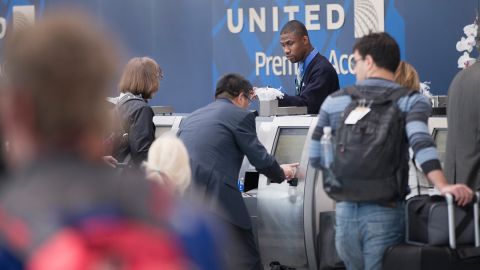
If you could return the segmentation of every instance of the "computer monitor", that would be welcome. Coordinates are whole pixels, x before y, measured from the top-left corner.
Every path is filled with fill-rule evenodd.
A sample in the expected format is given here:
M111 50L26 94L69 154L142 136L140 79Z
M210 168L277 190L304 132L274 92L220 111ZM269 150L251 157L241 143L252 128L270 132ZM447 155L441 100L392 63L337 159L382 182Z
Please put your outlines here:
M302 153L307 136L308 131L308 127L280 127L278 133L274 147L273 154L279 164L291 163L300 162L302 155Z
M434 128L432 135L437 148L438 154L439 152L439 158L443 169L445 160L446 155L446 151L447 133L447 128Z
M156 126L155 133L155 138L157 138L161 136L163 134L170 131L172 128L172 126Z

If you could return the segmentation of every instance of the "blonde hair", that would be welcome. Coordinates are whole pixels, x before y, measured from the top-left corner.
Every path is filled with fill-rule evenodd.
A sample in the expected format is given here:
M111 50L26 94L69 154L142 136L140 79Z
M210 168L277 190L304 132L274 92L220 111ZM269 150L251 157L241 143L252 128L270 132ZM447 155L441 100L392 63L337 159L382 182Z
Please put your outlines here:
M174 186L174 190L181 194L183 194L185 190L189 185L191 181L191 172L188 153L182 141L171 134L164 134L155 140L150 147L148 154L148 158L144 165L147 174L147 178L159 181L163 184Z
M414 67L408 63L404 61L401 61L394 75L394 81L404 87L410 89L418 91L420 89L420 85L419 78L418 74Z
M130 60L127 64L124 70L120 81L118 87L120 92L124 93L129 92L137 95L141 94L144 99L148 99L152 98L154 93L158 91L159 85L159 81L163 76L162 70L156 62L156 61L148 57L135 57Z

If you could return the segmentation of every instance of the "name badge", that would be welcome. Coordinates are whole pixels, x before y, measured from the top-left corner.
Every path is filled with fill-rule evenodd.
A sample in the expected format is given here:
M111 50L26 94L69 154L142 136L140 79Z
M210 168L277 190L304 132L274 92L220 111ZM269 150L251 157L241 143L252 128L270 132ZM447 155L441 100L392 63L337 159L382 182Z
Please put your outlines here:
M372 110L368 107L360 106L352 110L345 120L344 123L348 125L354 125L361 119L371 111Z

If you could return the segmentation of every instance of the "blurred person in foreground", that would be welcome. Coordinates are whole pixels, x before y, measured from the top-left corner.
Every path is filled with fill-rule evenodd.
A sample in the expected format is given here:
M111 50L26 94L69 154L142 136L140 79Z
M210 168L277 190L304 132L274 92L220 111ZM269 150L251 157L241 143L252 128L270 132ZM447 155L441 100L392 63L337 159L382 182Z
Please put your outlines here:
M5 157L6 153L5 148L6 143L3 139L3 137L0 128L0 182L6 171Z
M10 252L29 269L133 269L196 269L195 262L187 257L178 237L166 224L173 201L169 200L166 192L152 181L147 181L142 177L118 177L102 163L104 126L107 112L105 100L116 65L114 51L105 32L101 31L92 18L64 10L57 11L55 16L46 15L34 26L17 33L8 40L3 52L6 63L6 75L2 80L1 126L9 146L7 161L11 175L0 191L0 248L8 247ZM0 268L5 269L4 257L0 256Z

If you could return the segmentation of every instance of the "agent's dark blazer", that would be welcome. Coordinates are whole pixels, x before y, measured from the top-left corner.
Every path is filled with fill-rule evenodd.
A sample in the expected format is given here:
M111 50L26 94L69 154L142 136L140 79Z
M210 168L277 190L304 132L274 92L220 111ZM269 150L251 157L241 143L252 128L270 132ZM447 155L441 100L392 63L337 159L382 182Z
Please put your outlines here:
M210 208L230 223L244 229L251 229L251 222L241 194L237 187L237 182L244 155L248 157L250 163L256 167L257 171L277 182L281 182L285 178L283 171L274 158L270 155L259 141L256 134L254 114L235 105L229 99L219 99L204 107L197 110L183 120L177 134L184 143L189 153L192 171L193 189L208 202Z
M463 183L474 189L480 188L480 63L477 63L472 66L458 73L455 77L450 86L448 94L448 102L447 111L448 129L447 146L445 166L445 171L447 179L450 183Z
M285 95L283 99L279 99L279 106L307 106L307 114L318 114L321 105L327 96L339 89L339 82L337 74L334 68L326 58L318 53L310 63L305 71L303 78L300 84L299 94L294 96L289 95Z

